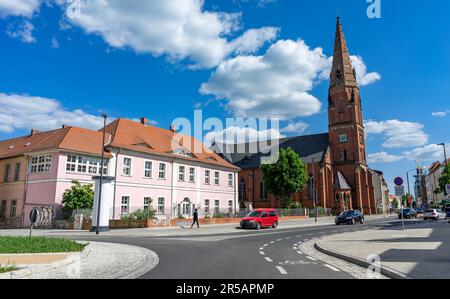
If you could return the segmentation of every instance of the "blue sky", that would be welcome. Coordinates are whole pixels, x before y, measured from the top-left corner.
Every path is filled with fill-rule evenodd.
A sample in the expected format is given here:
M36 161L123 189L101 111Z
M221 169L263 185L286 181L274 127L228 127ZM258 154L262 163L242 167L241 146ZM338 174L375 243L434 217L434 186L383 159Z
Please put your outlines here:
M328 84L326 77L333 44L337 11L341 17L351 54L357 56L354 65L358 71L368 135L368 151L371 167L384 171L388 181L419 164L427 166L437 159L443 159L442 149L434 144L442 142L450 143L450 22L450 2L443 0L435 0L432 5L420 1L381 0L382 19L368 19L366 11L369 4L364 0L295 1L291 0L220 0L128 1L108 0L109 6L101 6L102 1L81 1L80 18L70 19L66 14L67 0L0 0L0 105L0 140L26 134L32 128L49 129L68 124L95 128L99 123L98 113L103 111L114 117L138 118L145 115L160 127L168 127L178 116L192 119L195 107L203 109L204 118L281 116L281 135L319 134L328 130L326 104ZM267 133L246 130L251 135Z

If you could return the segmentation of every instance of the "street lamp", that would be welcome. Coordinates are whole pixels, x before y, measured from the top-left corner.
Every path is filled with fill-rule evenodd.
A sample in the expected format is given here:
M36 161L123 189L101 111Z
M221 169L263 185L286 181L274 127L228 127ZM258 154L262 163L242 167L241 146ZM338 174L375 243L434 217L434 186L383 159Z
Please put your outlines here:
M104 120L103 130L102 145L102 153L100 171L100 180L99 184L100 184L99 192L98 197L99 195L98 202L97 216L96 235L100 234L99 233L100 221L101 197L102 199L103 180L104 164L105 156L105 149L106 133L106 129L107 115L105 114L101 114Z

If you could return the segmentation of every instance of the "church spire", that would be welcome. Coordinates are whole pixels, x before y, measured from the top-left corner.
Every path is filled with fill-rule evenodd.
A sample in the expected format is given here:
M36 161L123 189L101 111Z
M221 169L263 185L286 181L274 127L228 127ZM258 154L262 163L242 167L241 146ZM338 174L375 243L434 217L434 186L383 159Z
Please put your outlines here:
M335 39L333 61L331 75L331 87L336 87L340 86L349 87L358 87L356 79L356 75L351 63L349 51L347 45L345 38L340 20L340 17L337 18L336 34Z

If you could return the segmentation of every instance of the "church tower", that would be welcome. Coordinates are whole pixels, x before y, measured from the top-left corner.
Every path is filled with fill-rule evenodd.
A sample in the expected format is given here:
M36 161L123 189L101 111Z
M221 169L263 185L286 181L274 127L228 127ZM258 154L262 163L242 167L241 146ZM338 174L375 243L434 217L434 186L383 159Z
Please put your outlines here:
M330 78L329 96L328 100L330 152L334 172L335 205L342 206L347 201L346 209L359 209L369 214L373 212L371 193L372 181L366 160L365 129L364 130L360 93L355 70L352 66L349 52L339 17L337 21L332 68Z

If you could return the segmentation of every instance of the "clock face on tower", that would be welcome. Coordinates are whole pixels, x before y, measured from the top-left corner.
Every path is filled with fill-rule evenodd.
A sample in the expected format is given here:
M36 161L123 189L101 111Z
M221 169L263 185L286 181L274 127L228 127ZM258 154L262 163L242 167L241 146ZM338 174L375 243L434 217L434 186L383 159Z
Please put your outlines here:
M346 134L340 134L339 137L339 141L341 144L344 143L348 143L348 135Z

